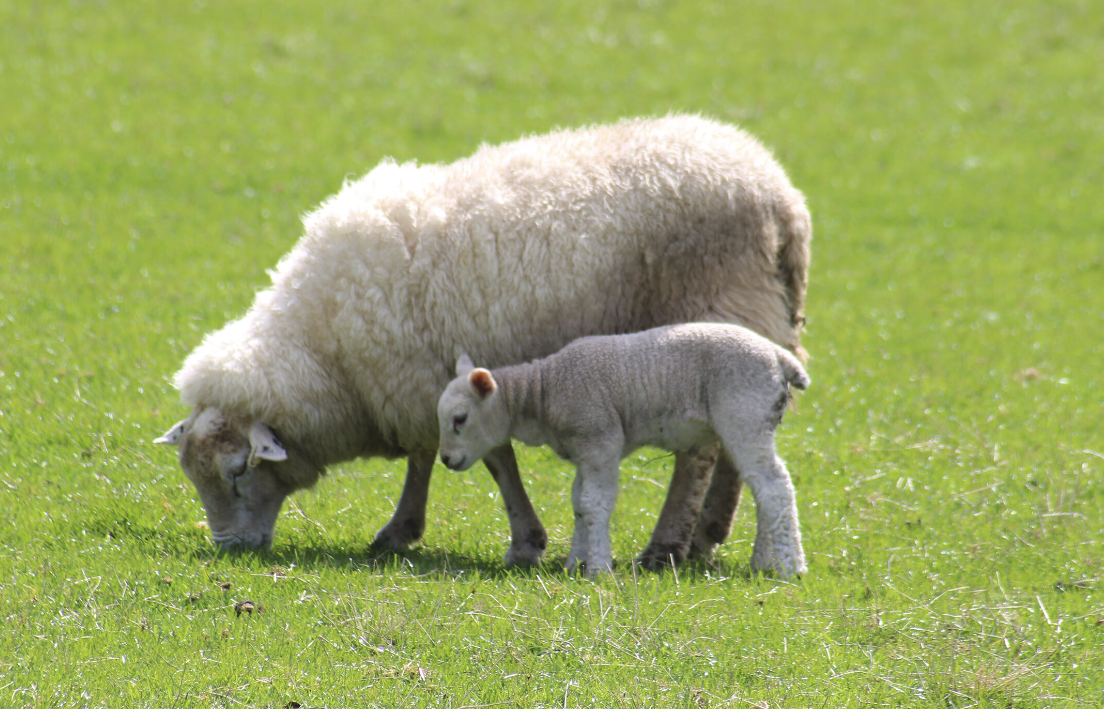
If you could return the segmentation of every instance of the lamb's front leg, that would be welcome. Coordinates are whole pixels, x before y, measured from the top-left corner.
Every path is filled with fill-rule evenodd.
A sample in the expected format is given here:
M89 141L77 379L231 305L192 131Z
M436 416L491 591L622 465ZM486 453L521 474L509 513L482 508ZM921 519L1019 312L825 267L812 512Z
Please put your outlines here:
M612 571L612 557L609 527L618 491L619 465L621 446L619 442L616 448L610 446L605 449L590 450L579 456L576 481L573 485L573 502L575 509L575 531L567 568L572 572L580 562L584 563L587 575L593 577L600 573Z
M522 564L539 565L547 545L547 533L534 509L522 483L513 448L508 442L484 456L483 461L498 485L501 492L511 528L511 544L505 558L505 563L509 566Z
M589 546L588 537L588 527L584 520L582 509L582 489L583 477L578 470L572 486L573 532L571 546L565 567L568 572L573 573L578 569L580 565L586 563Z

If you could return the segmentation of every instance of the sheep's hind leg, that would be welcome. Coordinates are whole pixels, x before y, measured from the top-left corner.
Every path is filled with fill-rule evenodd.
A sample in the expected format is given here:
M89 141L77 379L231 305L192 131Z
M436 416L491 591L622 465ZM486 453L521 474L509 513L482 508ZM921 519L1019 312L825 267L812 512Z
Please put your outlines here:
M436 451L412 451L407 457L408 466L406 480L396 510L391 519L375 536L374 544L394 551L405 549L421 538L424 531L427 499L432 469L436 456Z
M674 470L668 493L649 543L636 561L643 567L652 570L679 563L686 557L695 533L695 524L703 507L703 501L707 488L712 492L711 475L718 457L718 446L711 446L704 449L676 453Z
M536 565L540 563L547 546L547 533L534 509L522 483L512 444L507 443L484 456L483 461L500 489L510 524L512 540L504 561L508 565Z
M717 461L701 511L694 529L690 552L690 556L711 560L718 545L725 541L730 533L735 513L738 507L742 488L742 483L739 473L729 455L723 450Z

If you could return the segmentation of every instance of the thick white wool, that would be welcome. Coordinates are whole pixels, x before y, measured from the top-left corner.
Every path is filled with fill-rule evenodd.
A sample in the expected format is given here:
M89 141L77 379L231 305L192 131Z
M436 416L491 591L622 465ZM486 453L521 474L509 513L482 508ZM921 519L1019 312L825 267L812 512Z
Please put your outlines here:
M554 133L481 150L447 166L383 163L304 217L306 234L272 273L272 287L259 293L247 315L205 338L174 379L185 404L213 407L268 423L323 464L353 457L433 449L437 442L436 402L462 352L489 368L548 356L579 336L630 332L669 323L705 320L740 323L797 352L811 227L804 200L766 149L740 129L694 116L674 116Z

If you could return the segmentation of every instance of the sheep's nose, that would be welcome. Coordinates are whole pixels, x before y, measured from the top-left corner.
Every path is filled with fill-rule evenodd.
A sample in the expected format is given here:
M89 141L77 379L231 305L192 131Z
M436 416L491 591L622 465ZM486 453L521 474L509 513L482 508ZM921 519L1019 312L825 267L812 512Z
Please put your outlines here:
M450 467L450 460L448 455L443 453L440 455L442 463L447 467Z

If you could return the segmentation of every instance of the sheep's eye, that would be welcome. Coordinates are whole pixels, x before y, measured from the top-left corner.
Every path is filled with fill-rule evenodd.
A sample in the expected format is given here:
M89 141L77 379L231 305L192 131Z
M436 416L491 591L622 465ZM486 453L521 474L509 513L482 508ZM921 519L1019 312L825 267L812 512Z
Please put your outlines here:
M453 430L458 432L459 427L465 423L467 419L467 414L459 414L454 416L452 421L453 425Z
M238 487L238 479L248 473L250 469L247 464L243 464L241 468L231 474L231 483L232 491L235 497L240 498L241 496Z

